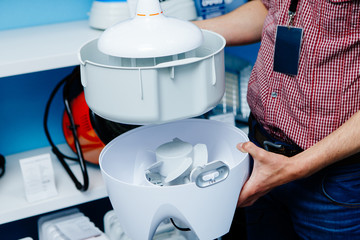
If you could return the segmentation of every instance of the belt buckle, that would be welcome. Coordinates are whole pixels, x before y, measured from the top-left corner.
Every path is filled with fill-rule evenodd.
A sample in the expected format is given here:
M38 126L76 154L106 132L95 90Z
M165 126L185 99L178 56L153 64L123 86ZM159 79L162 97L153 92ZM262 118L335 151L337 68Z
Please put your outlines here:
M284 149L284 146L283 145L274 143L270 141L265 140L264 142L263 140L264 149L268 151L272 151L268 148L270 147L274 148L280 151Z

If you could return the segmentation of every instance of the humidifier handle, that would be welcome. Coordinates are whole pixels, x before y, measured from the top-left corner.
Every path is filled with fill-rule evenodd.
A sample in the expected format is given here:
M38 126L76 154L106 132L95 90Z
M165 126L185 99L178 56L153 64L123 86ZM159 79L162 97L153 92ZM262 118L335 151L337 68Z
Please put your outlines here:
M192 170L191 174L190 175L190 180L196 183L197 186L201 188L208 187L220 182L224 180L228 177L229 173L229 169L228 165L221 161L213 161L215 162L211 162L203 167L198 167Z

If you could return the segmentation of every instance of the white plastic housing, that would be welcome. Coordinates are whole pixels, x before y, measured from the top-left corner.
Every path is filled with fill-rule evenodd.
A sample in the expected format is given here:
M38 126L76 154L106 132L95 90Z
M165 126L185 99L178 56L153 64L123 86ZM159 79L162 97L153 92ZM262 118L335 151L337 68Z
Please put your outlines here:
M236 150L236 143L248 140L247 136L240 130L232 125L212 120L196 119L189 119L158 125L150 125L137 128L117 137L104 148L100 156L100 165L112 206L118 216L121 225L129 237L134 240L150 240L159 224L165 219L172 218L183 227L188 227L202 240L212 240L225 234L229 231L236 207L239 193L249 173L249 155ZM207 145L209 162L222 161L229 166L229 174L225 180L202 188L197 186L195 182L180 185L168 186L159 186L149 183L145 176L145 170L156 161L155 150L159 146L177 137L192 144L203 143Z
M195 4L194 0L167 0L165 1L159 1L162 9L164 12L166 16L173 17L184 20L186 20L190 21L195 20L198 18ZM138 1L136 0L127 0L127 1L129 8L129 13L131 17L134 17L136 13L136 6Z
M202 44L203 38L201 30L193 23L175 18L165 16L158 0L138 0L137 7L137 11L135 17L118 23L106 29L99 39L98 43L98 47L101 52L105 54L118 57L137 58L162 57L187 52L193 50Z
M140 59L111 57L100 52L97 47L97 40L91 41L83 46L80 51L81 73L81 79L87 104L98 116L117 122L140 125L166 122L188 118L200 115L215 107L221 99L225 90L225 78L224 55L225 39L218 34L203 30L204 40L203 44L192 52L164 57Z

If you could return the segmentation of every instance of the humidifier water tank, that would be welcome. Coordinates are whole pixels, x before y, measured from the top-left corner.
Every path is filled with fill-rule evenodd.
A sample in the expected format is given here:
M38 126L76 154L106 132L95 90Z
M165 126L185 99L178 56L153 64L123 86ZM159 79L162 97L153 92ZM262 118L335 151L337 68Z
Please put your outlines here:
M247 136L240 130L232 125L212 120L196 119L189 119L157 125L149 125L140 127L123 134L113 140L105 147L100 156L100 165L112 206L119 218L120 223L127 235L134 240L150 240L159 224L165 219L173 218L178 223L190 229L200 240L212 240L225 234L229 231L236 207L238 196L243 185L249 174L249 155L238 151L235 144L242 141L248 141ZM218 182L210 177L204 177L201 182L209 181L204 185L197 184L196 179L183 184L161 186L150 183L146 177L146 170L156 162L156 149L163 144L175 138L179 138L193 146L200 143L207 146L209 163L223 162L228 168L228 174ZM216 173L217 168L213 168L209 173ZM206 171L202 176L209 176Z

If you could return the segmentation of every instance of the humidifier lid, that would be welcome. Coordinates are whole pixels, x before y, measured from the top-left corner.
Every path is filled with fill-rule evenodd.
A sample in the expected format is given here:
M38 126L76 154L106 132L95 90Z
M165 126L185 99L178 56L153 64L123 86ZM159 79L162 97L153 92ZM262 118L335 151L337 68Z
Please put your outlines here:
M161 8L158 0L139 0L137 6L137 11L135 17L121 22L110 27L104 31L98 42L98 47L100 51L108 55L119 57L132 58L151 58L156 57L169 56L190 51L196 49L202 44L203 40L202 32L197 26L190 22L165 16Z

